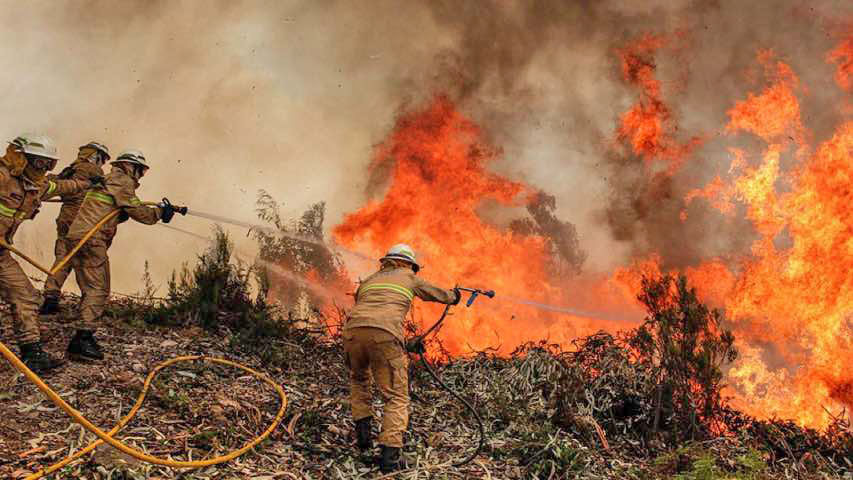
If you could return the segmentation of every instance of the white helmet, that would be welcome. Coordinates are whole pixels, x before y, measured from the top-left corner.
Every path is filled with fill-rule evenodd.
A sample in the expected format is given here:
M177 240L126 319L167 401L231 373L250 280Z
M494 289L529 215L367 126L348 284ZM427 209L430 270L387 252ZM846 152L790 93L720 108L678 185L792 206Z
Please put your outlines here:
M392 259L401 260L412 264L414 272L418 272L421 267L417 262L414 250L409 245L400 243L392 246L381 260Z
M48 158L55 160L59 160L56 147L51 139L45 135L31 134L24 134L15 138L11 143L21 148L25 154Z
M109 160L111 158L110 155L109 148L105 145L99 142L93 141L79 147L81 150L85 148L91 148L101 153L105 158L105 160Z
M146 169L150 168L149 167L146 162L144 155L140 150L130 149L122 152L111 164L124 163L128 163L144 167Z

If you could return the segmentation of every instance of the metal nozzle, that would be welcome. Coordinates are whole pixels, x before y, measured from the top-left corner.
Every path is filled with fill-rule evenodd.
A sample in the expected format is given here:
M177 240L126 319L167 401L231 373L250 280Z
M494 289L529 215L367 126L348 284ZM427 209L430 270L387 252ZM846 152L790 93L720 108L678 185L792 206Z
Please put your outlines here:
M456 288L459 290L469 292L472 294L466 304L466 307L470 307L476 299L478 295L484 295L490 298L494 298L495 294L494 290L483 290L457 286Z

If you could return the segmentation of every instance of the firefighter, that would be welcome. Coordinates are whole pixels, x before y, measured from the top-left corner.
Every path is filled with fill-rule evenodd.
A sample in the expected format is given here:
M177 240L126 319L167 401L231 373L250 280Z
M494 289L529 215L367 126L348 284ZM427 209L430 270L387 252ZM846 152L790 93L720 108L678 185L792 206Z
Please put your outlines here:
M155 207L149 207L142 204L135 193L141 179L149 168L142 152L137 150L126 150L110 163L112 167L103 184L88 191L68 231L66 249L75 245L102 219L116 208L121 209L121 213L109 221L93 235L71 260L71 265L81 292L80 316L76 331L68 346L69 359L83 361L102 360L104 356L95 336L96 321L102 314L110 293L110 277L109 260L107 252L117 232L118 225L131 218L138 222L149 225L155 224L158 220L164 223L170 222L176 210L166 199Z
M87 179L94 176L103 177L103 166L110 158L109 149L101 143L92 141L79 148L77 159L60 173L56 178L61 179ZM56 221L57 231L57 238L55 244L55 262L54 266L68 254L66 237L69 228L84 199L84 192L74 194L61 196L62 205ZM71 271L70 261L61 269L46 279L44 290L44 301L40 310L40 314L52 314L58 312L59 302L62 287Z
M55 167L58 160L56 148L50 138L40 135L24 134L9 143L5 154L0 160L0 234L7 244L12 244L14 235L22 221L34 218L38 211L42 200L59 195L72 195L86 190L95 182L104 180L100 178L54 180L46 178L46 174ZM34 372L42 374L61 366L63 362L42 350L38 320L39 294L8 249L0 249L0 294L11 307L14 330L20 350L20 359Z
M350 313L343 330L344 347L351 378L351 408L356 427L357 446L363 450L372 448L371 429L371 377L378 387L384 401L381 433L378 440L381 447L380 470L386 473L402 468L401 449L403 445L403 434L407 427L409 414L408 359L404 345L403 322L414 298L447 304L458 304L461 294L457 289L445 290L432 285L416 276L420 268L413 250L403 243L392 247L380 261L381 267L379 271L362 281L356 293L356 304Z

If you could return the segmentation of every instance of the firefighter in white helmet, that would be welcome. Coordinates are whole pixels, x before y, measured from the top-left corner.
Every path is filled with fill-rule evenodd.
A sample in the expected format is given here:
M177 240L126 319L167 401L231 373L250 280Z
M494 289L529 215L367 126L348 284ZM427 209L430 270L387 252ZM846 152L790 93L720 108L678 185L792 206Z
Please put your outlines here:
M153 207L143 205L136 195L136 190L140 185L140 181L149 168L143 153L138 150L125 150L111 163L112 167L104 182L87 192L77 214L69 228L67 236L68 248L78 243L99 221L116 208L121 209L121 213L112 219L93 235L70 261L81 293L80 315L75 334L68 346L69 357L74 360L103 360L103 353L95 337L96 320L102 315L110 293L110 273L108 251L117 232L118 225L131 218L138 222L150 225L159 221L169 223L177 210L184 215L186 210L172 206L167 200Z
M390 248L386 255L380 259L381 267L379 271L362 281L356 293L356 304L350 313L343 330L344 347L351 374L351 404L358 446L362 449L371 448L371 376L376 383L385 402L379 443L381 447L380 467L383 472L390 472L400 468L403 433L407 427L409 414L408 359L404 345L403 321L415 297L427 301L451 304L459 303L460 294L459 290L438 288L416 276L420 268L413 249L405 244L397 244Z
M92 141L79 147L77 159L73 163L62 170L55 178L62 179L85 179L93 177L104 177L103 166L110 158L109 148L100 142ZM68 252L66 237L70 226L84 200L85 192L80 192L74 194L61 196L62 204L59 214L56 220L57 232L57 238L55 242L55 264L63 260ZM46 314L52 314L58 312L61 289L71 270L70 261L61 269L46 279L44 290L44 300L39 313Z
M90 187L93 179L47 179L46 174L55 167L58 160L56 148L48 137L41 135L25 134L14 139L8 146L5 155L0 158L0 236L10 245L21 222L34 218L43 200L58 195L70 195L79 193ZM31 370L42 374L61 365L62 361L44 352L42 348L38 322L39 295L20 266L7 249L3 248L0 252L0 294L11 307L14 329L21 352L21 359Z

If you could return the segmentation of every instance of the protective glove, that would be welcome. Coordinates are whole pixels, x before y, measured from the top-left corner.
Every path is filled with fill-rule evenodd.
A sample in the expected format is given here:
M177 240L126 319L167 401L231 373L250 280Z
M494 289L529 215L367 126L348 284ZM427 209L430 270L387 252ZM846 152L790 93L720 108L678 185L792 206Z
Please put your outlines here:
M126 210L122 209L118 215L118 223L123 223L129 220L130 216Z
M419 336L411 339L406 343L405 347L407 352L412 353L416 353L421 354L425 353L425 345L421 336Z
M97 175L95 175L88 178L92 186L98 185L105 186L105 180L103 176Z
M66 180L72 178L75 172L74 168L70 166L66 166L56 177L59 179Z
M460 303L462 295L461 291L457 288L455 287L454 286L453 291L455 295L455 298L451 305L457 305Z
M172 219L176 211L175 207L166 199L156 205L160 208L161 213L160 218L163 223L169 223Z

